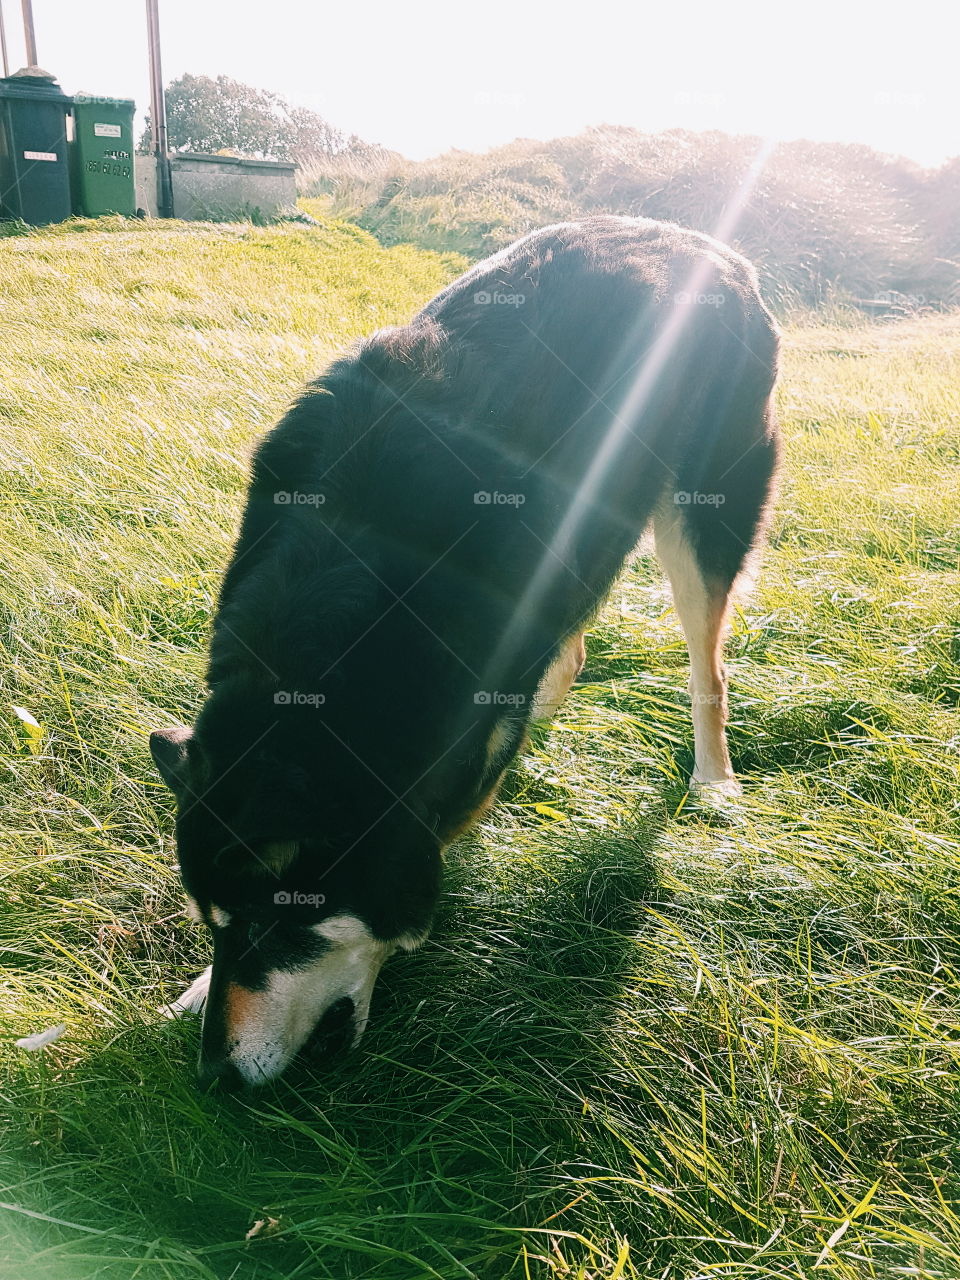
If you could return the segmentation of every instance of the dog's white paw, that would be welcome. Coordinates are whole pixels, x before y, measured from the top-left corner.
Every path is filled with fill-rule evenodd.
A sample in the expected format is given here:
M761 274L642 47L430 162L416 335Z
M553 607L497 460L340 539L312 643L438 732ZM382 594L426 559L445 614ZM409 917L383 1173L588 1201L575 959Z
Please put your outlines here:
M188 1014L199 1015L203 1012L209 988L212 967L208 967L191 985L185 992L169 1005L161 1006L159 1011L168 1018L178 1018Z
M706 781L694 777L690 779L689 788L691 795L707 801L714 800L720 801L740 798L743 794L743 787L735 777Z

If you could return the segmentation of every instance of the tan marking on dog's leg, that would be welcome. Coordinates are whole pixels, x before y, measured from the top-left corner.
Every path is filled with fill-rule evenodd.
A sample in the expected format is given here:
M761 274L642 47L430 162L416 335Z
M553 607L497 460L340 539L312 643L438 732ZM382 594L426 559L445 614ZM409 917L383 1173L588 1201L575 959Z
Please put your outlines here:
M514 724L505 716L496 723L487 742L485 767L488 771L500 757L509 743L513 740L515 733Z
M536 692L530 718L536 720L545 720L553 717L585 664L585 644L584 633L578 632L569 637L545 673Z
M654 520L656 552L670 582L675 609L682 625L690 657L690 691L695 744L695 765L691 781L691 787L705 786L731 794L740 794L740 788L731 766L726 739L727 685L723 659L723 641L731 591L705 582L684 533L681 509L661 507Z
M454 820L452 825L442 829L439 833L439 837L442 848L446 848L475 825L489 810L494 802L506 771L503 771L483 795L470 810Z

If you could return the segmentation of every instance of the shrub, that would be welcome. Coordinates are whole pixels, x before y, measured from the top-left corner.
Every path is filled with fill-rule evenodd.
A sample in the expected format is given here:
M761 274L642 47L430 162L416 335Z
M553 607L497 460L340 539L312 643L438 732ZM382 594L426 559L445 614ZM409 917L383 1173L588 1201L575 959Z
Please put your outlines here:
M954 302L960 297L960 159L933 173L865 146L797 141L766 148L760 138L675 130L649 135L627 127L604 126L548 142L518 140L482 155L458 151L416 164L374 147L361 157L330 157L306 183L330 196L333 212L356 220L389 245L408 240L434 250L456 250L477 259L536 227L560 220L605 212L669 219L723 237L756 261L767 296L780 311L847 300L866 309L898 311Z

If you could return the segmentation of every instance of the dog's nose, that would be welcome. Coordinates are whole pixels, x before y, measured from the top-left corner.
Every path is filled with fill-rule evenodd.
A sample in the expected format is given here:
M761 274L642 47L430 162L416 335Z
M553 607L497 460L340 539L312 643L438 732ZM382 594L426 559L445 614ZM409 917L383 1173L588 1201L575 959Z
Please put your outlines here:
M216 1084L222 1091L231 1093L239 1091L244 1085L244 1080L238 1069L226 1058L201 1059L198 1069L198 1083L201 1091L207 1092Z

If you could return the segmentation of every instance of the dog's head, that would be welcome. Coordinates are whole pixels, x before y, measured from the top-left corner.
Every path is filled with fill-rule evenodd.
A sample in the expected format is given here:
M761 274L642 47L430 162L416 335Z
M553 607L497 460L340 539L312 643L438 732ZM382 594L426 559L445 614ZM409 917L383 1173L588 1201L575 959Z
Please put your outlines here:
M149 740L154 761L177 800L177 836L181 875L194 914L208 926L213 939L213 961L205 1000L200 1069L202 1083L261 1084L277 1077L327 1020L350 1021L355 1042L365 1028L373 987L382 964L396 949L414 949L426 936L439 889L440 843L427 814L421 814L410 796L399 800L370 777L363 786L351 775L336 777L303 765L304 752L280 750L269 731L259 740L255 726L214 723L217 711L208 704L194 731L182 728L156 731Z

